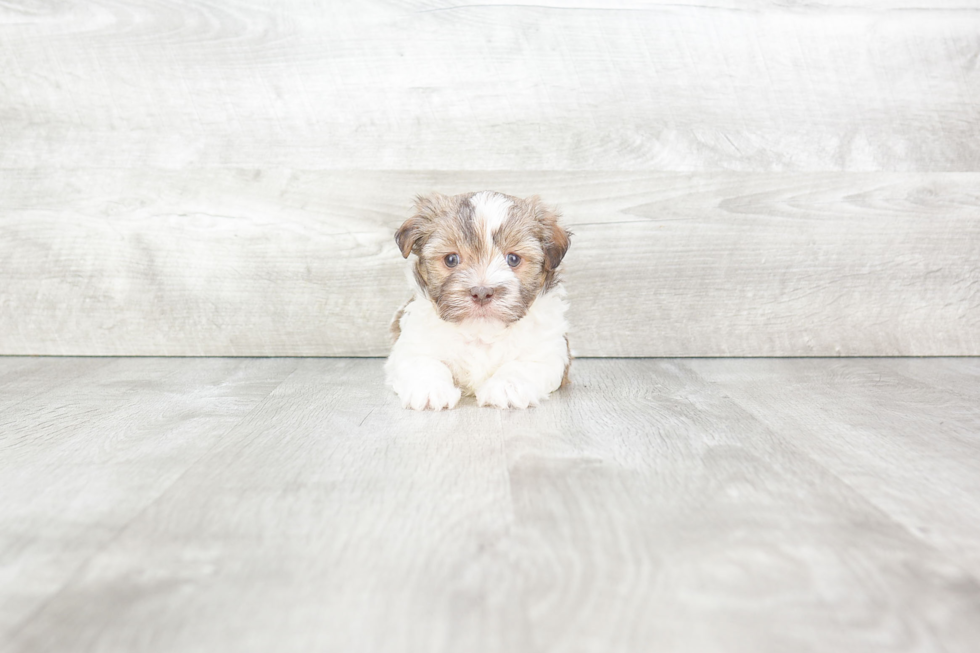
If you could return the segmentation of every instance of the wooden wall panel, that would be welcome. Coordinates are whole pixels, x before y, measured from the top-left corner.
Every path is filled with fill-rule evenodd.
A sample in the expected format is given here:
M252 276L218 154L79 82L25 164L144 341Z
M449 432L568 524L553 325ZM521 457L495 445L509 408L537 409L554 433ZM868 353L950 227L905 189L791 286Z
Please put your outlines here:
M412 193L437 188L449 193L488 187L523 196L535 192L559 203L575 235L566 263L575 353L582 356L980 355L980 173L623 173L254 171L205 169L177 171L109 170L4 174L0 190L9 203L0 222L0 352L7 354L283 355L383 355L387 350L387 320L408 294L403 263L391 235L409 212Z
M390 235L416 192L492 188L560 203L577 233L567 264L578 355L863 355L980 353L978 304L980 129L980 6L975 1L841 0L802 4L748 0L550 0L536 1L366 0L354 2L133 0L45 3L11 0L0 5L0 354L377 355L386 351L385 323L405 293Z
M956 2L861 0L846 3L706 2L699 0L538 2L429 0L287 1L93 0L74 4L13 0L0 5L1 169L46 166L223 166L334 169L738 170L975 171L980 160L980 69L977 65L980 12L975 0Z

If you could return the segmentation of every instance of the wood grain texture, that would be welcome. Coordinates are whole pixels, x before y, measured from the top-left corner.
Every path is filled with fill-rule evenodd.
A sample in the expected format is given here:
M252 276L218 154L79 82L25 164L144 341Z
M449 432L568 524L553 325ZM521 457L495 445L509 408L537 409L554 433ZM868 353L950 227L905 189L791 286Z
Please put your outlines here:
M980 505L973 498L980 496L980 376L972 358L964 366L963 361L945 361L946 365L920 365L914 361L885 359L838 364L828 361L740 361L732 366L721 360L692 360L689 364L704 378L718 385L723 391L774 431L798 433L798 447L932 546L957 558L974 576L980 578ZM967 374L960 378L953 366L965 368ZM951 524L959 536L949 538ZM773 385L773 375L785 380Z
M980 635L980 539L977 493L980 359L853 360L579 360L573 367L574 384L529 412L480 409L468 400L456 411L420 414L402 410L381 383L381 360L320 359L267 361L88 359L92 371L64 384L61 371L80 362L43 358L53 389L0 387L20 398L0 426L0 615L0 649L14 653L33 651L470 651L533 652L706 651L975 651ZM24 365L23 359L0 359L0 378Z
M124 361L100 359L45 359L0 359L0 394L5 405L0 417L0 588L0 632L7 634L14 625L29 621L98 552L121 535L130 521L152 504L263 397L281 382L296 365L295 360L188 360L142 359ZM25 361L33 368L28 383L6 378L21 376ZM47 389L37 393L40 383L47 383Z
M383 355L388 347L385 324L406 295L390 238L416 192L496 189L560 203L577 234L567 262L574 352L581 356L980 355L980 131L980 9L974 1L857 0L813 3L719 0L518 1L370 0L355 3L152 0L46 3L7 0L0 13L0 355Z
M289 0L271 5L243 0L220 2L97 0L78 4L9 0L0 7L0 168L149 166L175 169L202 166L322 169L558 170L979 171L980 69L977 65L980 15L976 2L863 0L812 3L667 1L461 2L454 0L364 0L354 3Z
M26 357L0 358L0 416L19 403L44 393L49 393L60 384L69 384L75 382L81 376L91 373L100 368L99 362L91 359L65 359L57 365L57 380L53 380L52 363L44 358ZM112 359L102 359L103 366L108 365Z
M489 187L522 196L537 193L560 206L575 235L565 263L574 353L581 356L727 356L978 355L980 347L980 173L872 173L776 174L772 173L476 172L192 170L166 171L142 169L9 171L0 178L0 350L7 354L101 355L383 355L388 351L388 320L409 293L392 233L409 214L411 196L434 188L451 193Z

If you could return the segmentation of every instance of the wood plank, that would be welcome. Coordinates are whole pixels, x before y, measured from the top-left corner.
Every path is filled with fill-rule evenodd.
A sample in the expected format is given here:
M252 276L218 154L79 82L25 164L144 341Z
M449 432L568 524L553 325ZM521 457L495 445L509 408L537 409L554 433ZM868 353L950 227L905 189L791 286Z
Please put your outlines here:
M980 173L850 173L796 174L593 172L485 172L188 170L167 171L140 169L7 171L0 183L0 354L378 356L388 352L388 320L409 293L392 233L409 213L411 196L434 189L452 193L489 187L522 196L536 193L561 207L575 235L565 266L570 295L573 351L578 356L739 356L978 355L980 345Z
M689 362L672 360L579 360L573 384L561 401L544 403L535 413L505 415L504 426L515 506L515 534L525 555L522 567L537 650L666 651L911 650L973 650L980 630L974 617L980 607L980 584L955 555L946 556L871 502L834 469L823 467L795 430L767 419L787 409L777 404L749 413L740 404L743 397L729 393L743 360L720 361L732 371L733 383L715 387L689 370ZM742 378L758 380L774 391L788 384L806 387L807 376L787 361L764 379L749 366ZM936 447L935 466L956 469L956 450ZM950 517L973 515L977 494L968 510L965 502L947 506ZM935 538L971 536L975 526L963 524ZM815 404L826 408L828 387L814 385ZM811 361L806 369L832 365L848 370L852 362ZM894 460L903 473L914 473L915 461ZM894 439L909 435L903 427L892 422ZM805 403L790 407L805 415L812 408ZM861 460L873 457L877 451L868 445ZM947 487L946 476L937 475L936 486ZM905 503L916 505L915 493L907 493ZM839 438L840 452L845 455L849 447ZM900 492L889 477L882 484Z
M113 359L69 358L60 358L56 359L32 357L0 357L0 415L17 404L30 399L40 394L48 392L60 385L73 383L81 376L93 373L110 364Z
M891 374L895 374L919 384L925 384L932 388L960 397L980 405L980 376L973 358L965 357L938 358L928 365L922 365L914 358L886 358L876 361L876 366L884 367Z
M758 171L978 171L980 102L976 41L980 20L975 1L873 0L791 3L682 0L598 2L376 0L325 5L314 0L287 0L272 6L241 0L218 3L98 0L83 4L6 2L0 10L0 68L4 74L0 105L0 168L221 166L340 169L731 170Z
M454 412L416 413L402 410L382 384L381 360L308 359L208 449L173 448L170 455L190 464L178 478L82 564L67 584L13 630L0 630L0 646L13 653L42 650L145 651L375 650L398 651L768 651L973 651L980 638L980 582L970 554L949 544L974 538L977 494L960 485L966 434L976 426L976 411L965 397L943 393L945 361L918 360L918 373L938 383L913 385L869 360L751 361L583 360L573 366L573 385L531 411L480 409L468 399ZM930 499L902 489L905 477L921 469L918 457L894 453L940 413L949 420L928 461L930 481L957 497L945 506L944 528L928 533L911 527L878 499L885 488L908 510L928 509ZM881 450L895 473L863 485L809 442L814 433L781 418L788 409L835 432L826 445L873 473ZM226 370L230 362L183 360L185 391L179 392L178 367L159 388L199 407L203 365ZM878 424L878 439L866 437L873 415L847 424L836 405L852 391L859 394L842 409L847 417L863 402L890 411L908 403L906 422L894 417ZM72 523L87 506L63 496L61 507L30 505L47 523ZM79 466L40 465L23 457L16 465L44 476L74 477ZM96 464L108 440L61 437ZM143 446L119 477L130 477L160 461ZM785 391L794 403L752 403L732 393L744 384L765 400ZM146 396L145 414L166 414L169 403ZM119 398L141 388L132 379L113 385ZM169 430L170 422L147 421L142 430ZM43 437L21 443L50 451ZM245 378L267 372L251 367L238 372ZM121 496L101 503L108 510L122 500ZM78 426L67 414L62 431ZM964 362L980 374L980 359ZM0 582L0 598L15 586Z
M73 581L12 637L5 648L11 652L42 649L217 651L414 650L527 651L524 633L519 629L522 609L503 545L511 521L509 489L497 413L473 407L442 414L404 412L383 387L380 360L307 360L236 428L115 539L106 552L91 559ZM52 617L62 625L51 629Z
M694 370L748 410L753 416L780 433L794 434L792 443L921 539L953 558L980 580L980 444L980 367L975 359L925 361L884 359L847 361L745 361L701 360L688 363ZM947 364L972 372L969 378L961 377Z
M90 558L120 535L129 522L155 501L261 399L271 391L297 364L292 360L191 360L185 359L67 360L50 358L37 361L46 372L49 390L39 393L28 385L6 389L21 396L0 414L0 589L0 649L13 628L32 616L65 587ZM87 365L89 372L66 381L64 372Z

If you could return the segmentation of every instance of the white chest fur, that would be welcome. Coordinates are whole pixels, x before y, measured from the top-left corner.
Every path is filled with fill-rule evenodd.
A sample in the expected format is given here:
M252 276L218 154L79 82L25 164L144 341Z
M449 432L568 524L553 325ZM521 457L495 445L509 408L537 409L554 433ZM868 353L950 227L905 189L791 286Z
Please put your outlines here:
M406 306L400 319L400 333L386 365L387 381L401 397L406 406L423 409L427 404L413 405L425 399L431 409L435 403L444 403L445 408L456 404L451 395L462 392L476 396L479 403L504 407L516 405L535 405L561 384L568 362L565 312L568 306L560 285L536 298L523 318L509 325L493 320L467 320L458 324L442 320L429 300L419 295ZM458 391L454 394L444 387L447 378ZM436 397L425 389L436 385Z

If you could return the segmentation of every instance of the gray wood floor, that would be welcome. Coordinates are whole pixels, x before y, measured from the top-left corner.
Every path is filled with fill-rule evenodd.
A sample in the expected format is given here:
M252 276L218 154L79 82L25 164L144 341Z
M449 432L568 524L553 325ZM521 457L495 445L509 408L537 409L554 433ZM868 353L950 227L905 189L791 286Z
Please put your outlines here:
M577 360L572 385L534 411L500 412L467 404L447 414L403 412L383 387L380 359L154 359L0 358L0 649L7 651L509 651L980 651L980 359L739 359Z

